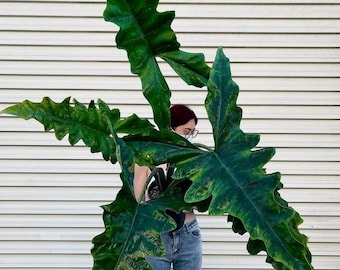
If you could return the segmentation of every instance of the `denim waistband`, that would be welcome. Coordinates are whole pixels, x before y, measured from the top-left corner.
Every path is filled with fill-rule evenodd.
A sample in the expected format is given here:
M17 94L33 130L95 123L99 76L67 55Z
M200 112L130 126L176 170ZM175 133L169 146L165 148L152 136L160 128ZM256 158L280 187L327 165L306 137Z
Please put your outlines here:
M184 224L183 227L184 227L188 230L192 229L192 228L197 226L198 224L197 219L193 219L193 220L189 222Z
M193 228L198 226L198 223L196 219L195 219L191 221L182 225L182 227L172 233L190 232Z
M195 227L198 226L198 222L197 219L195 219L191 221L182 225L179 229L168 232L164 232L160 233L165 235L168 234L172 235L176 235L180 234L184 232L188 233L189 232Z

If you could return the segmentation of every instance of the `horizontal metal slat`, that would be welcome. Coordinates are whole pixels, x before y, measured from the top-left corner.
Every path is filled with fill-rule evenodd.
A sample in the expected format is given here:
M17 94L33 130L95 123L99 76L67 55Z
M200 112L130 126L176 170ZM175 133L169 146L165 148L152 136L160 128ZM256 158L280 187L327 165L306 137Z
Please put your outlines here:
M74 242L70 241L56 242L35 241L35 242L18 241L14 243L10 241L2 241L0 244L0 250L5 250L4 254L18 254L16 255L25 254L40 254L42 255L47 253L52 254L64 254L66 253L78 255L90 255L91 243L89 242ZM237 255L249 255L245 248L245 243L228 243L218 244L214 243L204 242L203 245L203 255L207 254L218 255L224 255L226 256L234 254ZM314 244L310 244L310 248L314 256L326 255L333 256L339 255L336 250L340 244ZM228 246L228 249L226 250L225 246Z
M212 4L216 3L241 4L257 4L260 2L257 0L183 0L185 1L181 1L181 3L191 4L208 3ZM321 2L320 0L280 0L280 4L332 4L336 4L340 3L339 0L325 0ZM277 4L277 1L273 0L261 0L261 4ZM161 2L166 3L178 3L178 0L164 0ZM42 0L47 2L51 1L55 1L53 0ZM85 2L91 2L91 0L85 0ZM96 1L104 1L102 0L93 0ZM64 1L62 0L55 0L58 1Z
M267 18L265 19L274 18L338 18L340 7L337 5L325 5L325 3L321 4L321 2L309 5L306 3L303 5L285 4L274 2L264 4L258 1L252 5L242 4L237 2L230 5L225 1L223 6L217 3L211 4L181 5L177 3L172 5L164 4L159 7L159 11L176 10L176 16L180 18L183 17L219 18Z
M338 36L330 34L324 34L320 35L312 34L282 34L278 33L268 34L229 34L212 33L203 35L202 34L188 33L177 33L177 37L181 44L185 44L185 46L191 46L193 47L198 44L204 47L216 47L220 46L225 48L232 47L261 47L266 48L275 47L298 48L302 47L319 48L336 47L340 40Z
M339 43L340 39L338 35L330 34L303 34L299 33L295 34L274 33L268 34L259 33L261 34L215 33L211 33L202 35L201 33L183 33L177 32L177 39L182 45L192 47L204 47L211 47L216 48L220 46L227 48L230 47L244 47L249 48L256 47L269 48L274 47L279 48L283 47L290 48L303 48L307 47L314 48L336 48ZM101 33L95 32L91 33L73 32L12 32L9 36L7 32L0 32L0 45L8 45L12 44L19 45L30 45L76 46L114 46L114 33Z
M274 3L261 5L257 1L256 5L234 4L229 6L227 3L220 5L216 3L214 5L210 4L188 5L181 5L177 2L173 4L163 4L162 1L158 9L160 11L176 10L177 17L187 17L198 16L207 18L210 17L232 17L240 18L238 17L258 18L338 18L340 7L335 5L331 10L329 5L322 4L316 5L282 5ZM96 4L92 3L47 3L49 2L42 3L28 2L7 4L3 1L0 5L1 14L9 16L56 16L60 17L69 16L76 17L80 16L89 17L94 16L101 17L105 7L105 3L100 3Z
M54 149L48 146L47 147L9 146L2 146L0 149L1 152L0 159L12 159L23 160L27 159L34 160L39 160L43 159L50 160L104 160L101 154L96 154L90 153L90 149L87 147L55 147ZM280 148L276 147L276 152L273 158L274 161L315 161L336 161L340 162L340 148L316 148L310 149L306 148ZM21 156L17 156L19 152Z
M306 18L290 19L281 19L275 18L271 19L235 18L216 18L204 19L195 18L176 18L172 24L172 28L175 32L192 33L192 29L197 29L196 33L286 33L332 33L336 34L339 27L338 21L330 19L310 19ZM0 17L0 30L7 31L52 31L75 32L111 32L118 31L118 27L110 23L105 22L103 18L55 17L29 17L25 18L25 24L20 23L20 16L14 16L12 17Z
M179 3L182 4L194 4L207 3L214 4L218 3L229 4L258 4L258 0L184 0ZM279 4L335 4L339 3L339 0L325 0L321 2L319 1L321 0L281 0ZM73 3L75 1L71 0L42 0L38 1L46 3L51 2L56 3L61 2L66 3L64 2L69 2ZM105 3L105 0L83 0L80 2L85 3ZM167 4L179 4L177 0L162 0L162 3ZM264 4L277 4L277 2L273 0L262 0L261 3ZM23 2L20 0L13 0L13 2Z
M340 201L339 195L340 193L340 189L312 189L307 187L303 189L283 189L279 191L279 192L286 201L291 202L297 202L295 203L301 202L305 202L314 203L312 202L321 203L339 203Z
M304 233L308 235L313 231L313 236L316 237L314 242L320 242L327 243L327 240L322 240L322 234L323 230L329 238L331 233L335 234L339 231L340 227L337 221L338 217L333 217L331 216L326 218L321 216L302 216L303 220L303 224L299 225L299 230ZM245 234L241 236L241 235L234 233L231 229L231 223L226 223L226 225L215 224L216 216L211 221L209 218L203 219L199 217L198 218L199 223L202 228L204 241L224 242L225 241L248 241L249 235ZM210 224L210 229L204 229L207 223ZM338 236L333 239L337 242L340 238ZM328 229L329 233L327 234ZM202 221L205 220L205 222Z
M108 188L88 187L26 187L2 187L0 192L1 196L1 200L30 201L32 200L37 201L80 201L84 202L84 208L87 200L93 202L98 201L98 205L99 207L101 202L105 201L109 202L114 200L119 189L115 187ZM91 202L90 205L94 205Z
M212 18L208 20L200 18L194 18L192 19L178 19L174 21L173 28L175 32L188 33L192 33L192 29L197 29L196 33L274 33L283 33L287 34L296 33L325 33L337 33L340 26L338 20L324 19L308 19L304 18L290 19L280 19L276 18L270 19L254 18L244 18L240 19L238 18L232 19L226 18L224 19Z
M1 220L0 227L4 228L9 227L20 229L21 228L32 228L30 227L39 228L78 228L80 231L83 228L104 228L103 222L101 218L97 215L34 215L17 215L14 214L10 215L1 215Z
M260 141L257 147L293 148L340 148L340 142L337 134L292 134L268 133L266 134L260 134ZM21 146L47 146L51 147L60 146L64 146L71 147L67 140L58 141L55 137L53 132L26 132L24 135L20 132L12 132L2 131L0 134L0 146L12 146L16 145ZM212 134L201 131L196 140L197 142L209 145L213 145L213 141ZM75 147L83 147L83 145L80 141ZM66 151L72 151L71 149Z
M1 15L10 16L36 16L34 17L46 16L69 17L69 16L76 17L101 17L105 7L105 3L104 2L96 4L91 3L71 2L69 3L65 2L57 3L41 2L43 3L30 1L24 2L10 2L2 1L0 4Z
M275 172L281 172L282 174L295 175L306 175L306 177L310 175L339 175L340 171L340 167L338 166L339 162L277 162L271 161L265 165L268 173ZM328 196L325 194L326 198Z
M49 96L55 102L60 103L66 98L71 96L71 102L75 99L87 105L92 100L96 101L100 98L110 105L110 107L115 108L124 107L127 103L134 108L134 106L142 105L146 109L148 109L148 116L152 116L150 108L146 100L141 91L127 91L123 90L107 91L79 91L71 89L67 91L53 91L49 92L42 90L34 90L30 91L22 90L10 90L0 91L0 100L10 104L0 105L2 110L12 104L19 103L27 99L33 102L41 102L44 96ZM240 90L237 102L239 106L271 106L275 105L282 106L295 106L299 105L304 106L338 106L340 98L340 91L328 92L320 92L286 91L252 91ZM173 92L171 100L173 104L182 103L189 105L199 105L202 109L207 93L206 89L196 91L183 91ZM334 107L333 111L339 109ZM12 119L8 121L19 121ZM302 113L301 107L299 112Z
M262 104L244 105L240 104L243 112L242 117L244 119L315 119L336 120L340 118L340 107L333 105L308 105L304 106L292 105L260 105ZM153 116L151 111L147 105L128 105L124 104L118 107L122 116L132 115L133 112L141 118L147 118L151 120ZM204 105L196 105L190 106L195 112L199 120L207 118L207 113L203 106ZM87 98L86 106L91 99L90 93L86 94L84 91L84 100ZM10 106L9 104L0 104L0 111ZM112 108L117 108L117 106L112 106ZM285 94L289 96L290 92ZM319 97L324 94L320 93ZM262 96L266 96L265 92Z
M52 173L67 173L71 174L76 173L76 174L81 173L91 173L89 174L98 173L98 174L102 173L106 174L111 173L117 173L117 169L116 166L112 166L110 162L102 160L63 160L26 160L20 162L20 167L17 160L0 160L0 167L1 173Z
M233 254L238 255L248 255L246 248L246 244L242 243L223 243L207 242L203 242L203 254L219 255L226 256ZM309 247L314 257L315 256L338 256L339 254L340 243L327 244L321 243L309 243ZM228 247L226 250L226 245Z
M45 17L47 16L39 17L35 17L31 15L27 15L30 17L25 17L25 24L20 23L21 16L14 15L12 16L0 17L0 31L48 31L83 32L109 32L118 31L118 27L111 23L106 22L102 17L90 17L92 16L84 17Z
M101 205L112 203L112 197L110 201L106 196L102 201L86 201L58 200L54 201L32 200L15 200L15 196L12 200L1 200L0 210L0 214L11 214L15 213L20 214L45 215L52 214L58 214L60 215L65 214L69 215L71 214L75 215L82 214L97 215L101 215L103 211L100 207ZM340 209L339 203L335 202L305 202L302 197L301 202L294 202L288 201L290 206L294 208L300 215L305 216L315 215L316 216L338 216ZM213 218L211 217L207 217L208 228L218 227ZM224 219L222 228L226 227L226 221ZM119 190L111 188L111 190ZM340 238L336 241L340 242ZM37 187L38 190L41 187ZM290 188L287 192L290 192ZM200 224L203 229L201 222Z
M128 61L124 50L117 49L114 45L110 46L103 46L99 47L93 46L23 46L13 44L8 46L1 46L0 60L6 60L53 61L119 61L117 62ZM231 62L232 67L234 62L256 62L265 63L272 62L279 63L277 62L292 63L296 62L303 63L336 63L339 61L340 49L334 48L282 48L225 48L224 52ZM215 57L217 48L194 48L182 46L182 50L195 53L204 53L207 62L212 62Z
M91 153L90 148L88 147L71 147L73 146L67 147L68 146L62 147L54 147L54 149L49 146L45 148L41 147L37 148L38 147L24 147L22 146L18 147L12 146L7 147L0 147L1 150L0 159L25 159L38 160L42 159L47 160L91 160L93 161L98 160L102 162L103 158L101 153ZM20 151L20 157L17 156Z
M82 95L86 95L86 103L91 99L95 99L100 97L107 101L113 100L111 103L115 104L114 100L112 90L127 90L141 92L141 86L139 78L131 76L128 72L126 76L45 76L37 75L33 76L23 75L4 75L0 77L1 102L15 102L20 101L27 97L33 100L39 101L45 96L57 97L61 99L70 96L81 98ZM325 78L279 77L245 77L233 76L234 80L239 86L242 91L257 91L270 92L275 91L300 92L331 92L340 91L340 85L337 78ZM183 90L194 92L202 91L198 88L189 88L177 77L165 77L172 91L178 91L182 94ZM27 96L29 91L32 97ZM189 104L193 103L192 98ZM124 92L127 94L131 92Z
M97 227L95 228L84 228L80 229L76 227L72 228L70 227L62 228L64 227L40 228L36 228L28 227L24 229L20 229L7 227L0 228L0 237L2 240L13 241L60 241L89 241L95 236L103 232L105 229Z
M90 241L83 242L71 241L63 241L59 242L55 241L33 241L29 242L25 241L14 241L16 242L8 241L0 241L0 248L1 254L14 254L18 255L25 254L39 254L42 256L45 254L63 254L86 255L90 255L90 252L92 245Z
M31 269L42 268L46 270L59 270L64 268L68 269L87 270L91 270L92 264L92 260L91 256L72 255L46 255L42 257L38 255L23 255L19 256L15 255L10 256L6 254L7 255L0 255L0 259L3 263L0 267L0 269L7 270L27 270L27 265L30 265ZM253 256L249 255L243 256L239 256L231 255L222 257L209 255L203 259L203 266L202 270L213 270L222 269L226 270L228 269L232 270L251 269L257 270L272 269L270 264L265 263L265 256L259 256L261 255ZM340 263L340 261L332 256L320 256L322 257L313 258L314 263L313 264L316 269L333 270L337 270ZM242 264L239 264L241 260ZM75 268L74 265L78 265Z
M13 172L15 173L3 174L1 181L1 186L6 187L41 187L39 186L48 187L101 187L105 188L116 187L120 187L122 183L117 173L103 173L99 174L93 173L94 174L87 173L85 174L80 172L72 174L58 173L53 174L43 173L27 173ZM324 189L340 189L340 182L337 175L293 175L285 174L283 170L281 180L285 188L291 189L289 188L303 189L307 187L309 188Z
M23 187L84 187L103 188L107 188L120 187L122 183L117 173L120 171L119 165L117 163L111 166L118 167L114 171L114 173L110 172L105 174L106 173L83 173L81 172L73 174L61 173L50 174L48 173L40 173L36 172L30 173L24 173L16 172L8 174L3 174L1 178L1 187L16 187L14 186Z
M79 215L77 214L86 215L97 215L100 220L100 216L103 212L103 210L100 206L111 203L113 201L105 200L105 196L102 201L72 201L62 200L50 201L28 200L23 203L23 201L17 200L18 201L13 200L5 201L1 198L0 214L11 214L15 213L20 214L45 215L51 214L68 215ZM111 188L111 192L115 189ZM41 187L37 187L38 189Z
M86 255L70 254L43 254L45 255L37 254L31 254L20 254L20 256L13 254L0 254L0 259L1 263L0 268L2 270L12 270L18 268L21 270L27 270L27 265L29 270L34 269L40 269L49 270L54 268L59 269L65 269L90 270L92 266L93 260L91 256L87 254Z
M278 120L266 119L246 119L241 122L241 128L244 132L249 133L265 134L269 133L294 134L336 134L340 132L340 128L336 120L310 120L282 119ZM43 131L43 126L39 123L33 120L26 121L16 118L11 119L3 118L0 122L0 131L23 131L28 132L39 131ZM207 120L202 119L198 127L198 129L203 133L211 132L211 127Z
M0 73L6 75L28 75L67 76L122 76L126 75L130 65L126 62L122 63L100 62L74 62L28 61L2 61L2 64L0 68ZM260 77L318 77L322 78L331 77L336 77L340 71L339 65L335 63L302 64L300 63L269 63L265 64L259 63L233 63L232 67L232 72L235 76ZM160 63L160 67L164 76L175 76L173 70L166 64Z
M287 175L283 174L281 180L284 184L284 188L292 188L303 189L307 187L309 188L328 189L340 189L340 183L339 179L337 175L326 175L328 174L322 175Z

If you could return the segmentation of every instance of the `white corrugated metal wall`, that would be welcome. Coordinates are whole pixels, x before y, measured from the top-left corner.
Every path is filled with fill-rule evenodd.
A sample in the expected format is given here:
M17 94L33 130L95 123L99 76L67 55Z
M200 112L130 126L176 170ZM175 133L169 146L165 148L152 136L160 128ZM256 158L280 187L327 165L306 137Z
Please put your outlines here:
M316 269L339 269L340 261L340 124L340 85L339 81L340 41L340 0L261 0L161 0L161 10L177 10L173 27L184 50L205 53L207 60L212 61L218 46L223 46L225 54L231 59L234 78L241 88L239 103L244 111L243 129L247 132L261 133L260 146L276 146L277 153L267 170L280 171L285 188L281 193L306 220L300 229L310 237L310 247ZM69 147L66 140L58 142L52 133L43 133L41 125L33 121L26 121L5 115L0 115L0 270L42 270L91 269L92 261L90 253L91 238L103 231L100 206L113 200L120 184L118 167L102 160L100 155L90 154L87 148L81 146ZM140 83L137 77L131 75L125 52L114 48L115 26L102 20L105 0L73 0L2 1L0 7L0 109L27 99L39 102L46 95L59 102L69 95L84 103L99 98L122 110L123 115L128 115L133 111L144 117L151 117L151 113L140 91ZM264 263L264 256L249 256L245 250L246 238L233 234L224 217L207 217L202 214L199 218L204 240L204 269L271 269L270 265ZM199 115L200 142L211 144L210 128L202 105L206 90L188 87L166 69L173 92L172 101L189 104Z

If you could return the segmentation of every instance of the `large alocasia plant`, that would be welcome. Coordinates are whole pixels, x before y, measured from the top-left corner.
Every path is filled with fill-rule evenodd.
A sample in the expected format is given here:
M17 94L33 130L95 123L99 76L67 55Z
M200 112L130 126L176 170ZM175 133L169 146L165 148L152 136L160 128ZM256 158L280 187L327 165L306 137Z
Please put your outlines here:
M153 110L158 130L148 121L133 114L129 117L122 118L118 109L112 109L103 101L93 102L87 107L75 100L71 106L69 97L59 104L46 97L39 104L27 100L2 111L26 119L33 118L42 123L46 131L54 130L57 139L63 139L68 133L70 145L74 145L81 140L94 152L101 152L104 159L121 165L122 187L113 203L103 206L104 214L105 231L93 239L94 270L129 269L151 269L145 260L145 256L159 256L165 253L159 232L172 230L176 224L165 212L166 208L178 211L187 210L195 207L200 211L207 211L211 215L227 215L234 231L241 234L248 232L250 236L247 247L249 254L256 254L264 250L267 254L267 262L272 264L275 269L312 269L310 253L307 246L307 237L299 233L298 226L303 221L298 213L280 196L279 191L282 186L279 173L267 174L263 168L274 154L274 148L254 149L259 141L259 134L245 134L240 128L242 112L236 103L239 90L237 84L232 80L229 62L219 47L212 68L208 67L202 54L182 52L170 25L175 16L173 12L156 12L158 0L108 0L103 18L116 24L121 28L116 37L117 47L127 50L132 72L141 77L143 92ZM214 147L210 148L202 145L193 145L183 138L169 131L169 109L171 92L158 65L157 56L166 61L186 83L199 87L207 86L205 106L213 131ZM135 198L133 191L134 163L142 165L153 166L164 163L174 163L177 169L174 176L177 182L156 199L143 203Z

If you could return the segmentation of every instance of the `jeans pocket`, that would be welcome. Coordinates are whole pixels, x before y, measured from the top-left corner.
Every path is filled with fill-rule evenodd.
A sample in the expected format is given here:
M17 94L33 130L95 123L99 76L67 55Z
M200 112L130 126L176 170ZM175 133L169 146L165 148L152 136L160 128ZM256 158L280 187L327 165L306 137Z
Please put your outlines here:
M201 233L199 228L194 228L190 231L190 235L195 238L200 238L201 237Z

